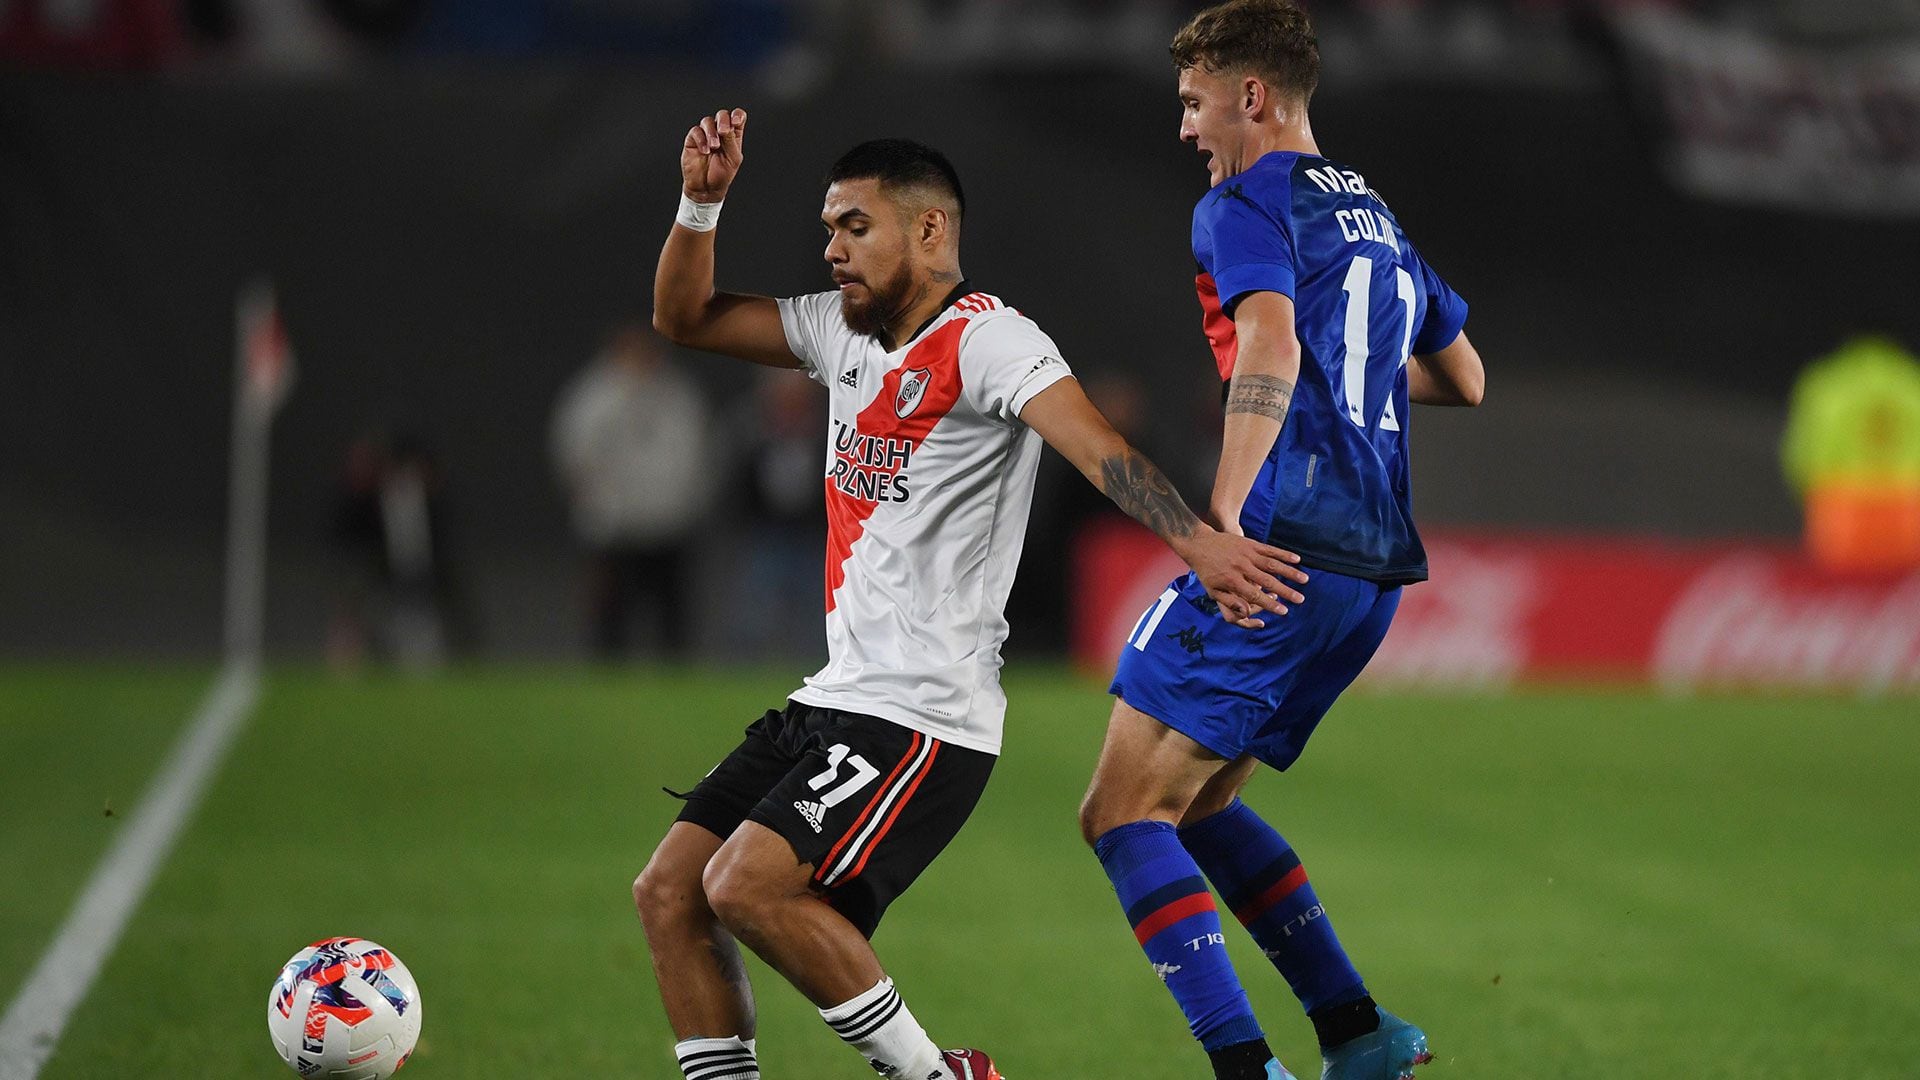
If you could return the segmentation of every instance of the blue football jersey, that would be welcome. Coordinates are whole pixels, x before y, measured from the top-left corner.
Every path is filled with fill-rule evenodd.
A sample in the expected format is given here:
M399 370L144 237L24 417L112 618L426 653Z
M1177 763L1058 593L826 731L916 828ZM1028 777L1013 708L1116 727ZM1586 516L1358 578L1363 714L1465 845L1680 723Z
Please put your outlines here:
M1273 291L1292 298L1303 359L1285 424L1242 510L1244 532L1300 554L1304 564L1388 584L1425 580L1428 562L1411 514L1407 431L1410 414L1406 366L1410 355L1435 353L1455 340L1465 323L1467 306L1416 253L1391 211L1358 172L1319 156L1275 151L1211 189L1195 208L1192 236L1205 329L1223 379L1231 379L1237 354L1232 318L1236 303L1254 291Z

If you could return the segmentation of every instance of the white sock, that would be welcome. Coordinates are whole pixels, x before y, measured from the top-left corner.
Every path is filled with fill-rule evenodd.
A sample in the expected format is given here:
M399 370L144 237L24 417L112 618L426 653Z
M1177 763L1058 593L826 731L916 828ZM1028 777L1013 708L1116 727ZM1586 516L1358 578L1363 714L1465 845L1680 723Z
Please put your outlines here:
M684 1080L761 1080L754 1050L754 1040L743 1040L737 1037L720 1038L696 1038L677 1043L674 1049Z
M858 1051L880 1075L895 1080L953 1080L940 1052L897 994L891 979L883 978L876 986L849 1001L829 1009L820 1010L823 1019L846 1042Z

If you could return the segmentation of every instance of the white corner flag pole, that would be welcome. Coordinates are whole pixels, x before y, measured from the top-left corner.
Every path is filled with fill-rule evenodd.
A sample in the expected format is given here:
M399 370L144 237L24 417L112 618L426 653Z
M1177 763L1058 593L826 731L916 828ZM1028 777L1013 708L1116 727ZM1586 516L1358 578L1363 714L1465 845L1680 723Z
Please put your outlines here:
M261 659L264 631L270 435L273 418L290 390L294 373L293 360L270 282L257 281L242 292L238 303L236 325L236 388L232 422L224 624L227 666L256 672Z
M56 936L0 1021L0 1080L35 1080L56 1046L69 1018L85 997L252 708L258 694L264 619L270 421L292 385L293 361L270 285L261 281L244 290L238 302L236 380L232 433L225 610L225 659L222 672L98 866Z

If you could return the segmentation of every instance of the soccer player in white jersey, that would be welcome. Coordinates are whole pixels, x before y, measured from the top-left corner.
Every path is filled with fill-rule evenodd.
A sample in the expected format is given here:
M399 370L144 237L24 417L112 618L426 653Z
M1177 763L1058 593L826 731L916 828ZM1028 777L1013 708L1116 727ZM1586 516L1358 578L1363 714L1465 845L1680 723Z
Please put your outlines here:
M782 300L714 290L714 229L723 199L741 164L746 112L730 109L702 119L684 139L682 209L662 251L655 282L655 326L678 343L805 373L830 393L830 422L823 468L829 519L825 602L830 657L781 710L769 711L697 787L633 887L685 1080L758 1080L753 999L735 941L746 943L814 1003L828 1024L883 1076L919 1080L987 1080L999 1074L979 1050L939 1051L902 1001L867 941L885 910L953 837L981 795L999 749L1006 702L998 680L1006 603L1027 522L1041 440L1054 446L1125 510L1155 530L1193 567L1229 619L1284 614L1300 575L1289 552L1211 529L1197 518L1154 465L1131 448L1087 401L1052 341L1029 319L965 282L958 261L965 200L954 168L935 150L899 139L856 146L831 171L822 214L834 291Z

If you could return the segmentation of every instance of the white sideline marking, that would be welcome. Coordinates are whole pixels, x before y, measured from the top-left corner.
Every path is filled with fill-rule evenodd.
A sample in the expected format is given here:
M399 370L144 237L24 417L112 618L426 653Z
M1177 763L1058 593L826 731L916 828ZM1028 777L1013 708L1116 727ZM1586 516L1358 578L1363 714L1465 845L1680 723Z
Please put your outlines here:
M0 1022L0 1080L33 1080L51 1055L72 1012L82 1002L226 752L257 698L260 678L250 665L233 665L223 671L125 827L109 849L64 924Z

